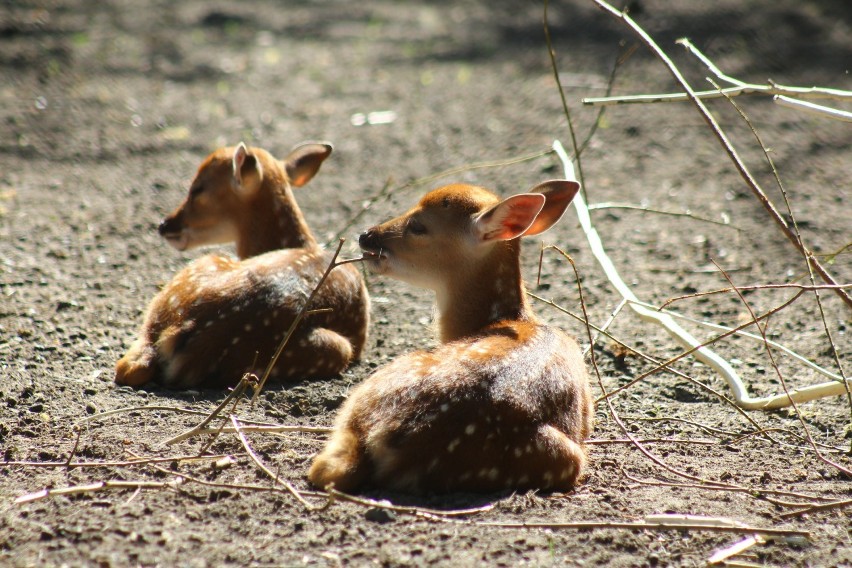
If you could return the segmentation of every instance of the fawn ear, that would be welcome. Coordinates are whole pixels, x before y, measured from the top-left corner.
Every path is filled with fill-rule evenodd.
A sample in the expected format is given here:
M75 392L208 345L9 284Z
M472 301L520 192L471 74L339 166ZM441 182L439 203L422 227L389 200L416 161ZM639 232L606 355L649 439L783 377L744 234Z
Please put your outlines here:
M285 160L285 166L291 185L296 187L300 187L306 184L315 176L324 160L332 153L332 145L328 143L319 142L317 143L303 143L294 148Z
M254 155L250 154L245 144L241 142L235 147L233 158L233 180L235 187L239 190L245 190L255 186L262 178L262 168L260 163Z
M542 194L545 198L545 203L539 214L523 236L530 236L539 234L550 228L560 219L580 188L580 184L576 181L560 180L551 180L542 183L529 190L529 193Z
M510 197L493 206L478 216L474 221L474 231L479 241L484 242L495 240L511 240L524 234L534 222L547 201L541 193L526 193Z

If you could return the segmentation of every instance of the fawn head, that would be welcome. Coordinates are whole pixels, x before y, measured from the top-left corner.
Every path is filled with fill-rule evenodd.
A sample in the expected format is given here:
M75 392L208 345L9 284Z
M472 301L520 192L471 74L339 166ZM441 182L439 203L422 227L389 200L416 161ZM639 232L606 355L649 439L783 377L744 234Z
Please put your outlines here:
M507 253L518 257L516 238L542 233L558 221L579 189L579 184L573 181L551 180L537 185L528 192L515 195L501 201L496 195L482 188L463 184L453 184L432 191L425 195L416 206L401 216L369 229L360 236L359 243L372 270L415 285L440 292L454 274L474 272L479 265L497 260L490 257L495 253Z
M208 156L200 166L183 203L162 221L158 232L176 249L182 251L202 246L232 242L239 238L242 220L251 214L252 205L266 192L278 191L281 197L289 196L289 186L300 187L312 179L332 150L331 145L323 143L307 143L297 146L282 163L260 148L248 148L243 142L235 147L218 149Z

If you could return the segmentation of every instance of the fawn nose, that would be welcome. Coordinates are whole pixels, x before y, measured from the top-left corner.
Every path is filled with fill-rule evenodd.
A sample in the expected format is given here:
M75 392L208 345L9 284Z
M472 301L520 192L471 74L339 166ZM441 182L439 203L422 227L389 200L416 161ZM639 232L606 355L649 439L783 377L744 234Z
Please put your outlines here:
M378 234L373 227L361 233L359 237L359 246L364 250L372 250L380 248Z
M165 236L171 234L179 233L181 228L177 220L173 217L167 217L162 221L158 227L158 232L161 236Z

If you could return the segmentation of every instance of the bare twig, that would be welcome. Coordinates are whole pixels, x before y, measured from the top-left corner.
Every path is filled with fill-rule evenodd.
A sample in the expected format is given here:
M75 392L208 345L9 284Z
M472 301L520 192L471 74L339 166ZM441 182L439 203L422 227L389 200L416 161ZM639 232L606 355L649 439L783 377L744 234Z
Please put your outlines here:
M848 507L852 506L852 499L833 501L828 503L816 504L811 504L801 510L782 513L781 517L789 517L835 509Z
M328 501L324 504L319 506L315 506L308 502L290 482L281 478L269 469L255 453L251 447L243 432L241 431L239 422L236 417L232 415L230 419L237 436L250 457L258 467L274 481L280 484L308 510L313 511L324 509L331 503Z
M833 467L847 476L852 478L852 470L844 466L825 457L815 443L800 412L796 401L787 385L785 377L778 367L772 347L768 343L764 326L760 325L752 308L739 289L737 288L732 279L715 261L713 261L719 269L722 274L737 294L741 302L748 311L753 321L764 341L765 350L772 366L775 371L784 392L795 412L809 443L820 460ZM848 393L848 387L844 381L839 385L836 383L828 383L829 387L836 386L845 386Z
M556 61L556 57L551 38L548 21L548 14L549 0L544 0L543 15L543 25L548 52L555 81L558 87L564 114L567 120L570 135L577 162L577 169L578 175L577 180L580 184L580 193L583 197L583 201L588 201L586 194L585 180L582 167L582 162L572 119L563 88L559 80L558 67ZM570 179L574 179L573 175Z
M229 402L237 400L245 391L250 384L247 378L243 377L234 389L228 395L213 411L209 413L203 421L191 429L164 442L167 445L172 445L197 435L200 431L204 430L207 425L219 415Z
M431 518L436 517L461 517L479 514L490 511L495 507L492 503L481 507L462 509L449 509L445 510L437 509L430 509L415 507L394 505L388 501L379 501L352 495L338 491L331 487L327 494L336 500L349 502L363 506L373 508L379 508L399 513Z
M488 161L458 166L433 174L411 180L397 187L392 187L392 178L387 179L382 189L377 193L363 200L363 204L361 208L327 244L328 245L338 240L371 208L377 203L387 199L396 194L443 178L474 170L491 168L504 167L537 159L552 154L552 148L541 151L509 159Z
M780 95L774 95L773 100L781 106L803 111L816 115L846 122L852 122L852 112L845 111L831 107L800 100L786 96Z
M832 89L789 87L774 85L745 84L741 86L727 87L720 90L710 90L694 91L694 95L702 100L720 98L724 96L735 96L755 94L782 97L786 94L794 94L798 97L845 99L852 97L852 92ZM625 104L647 104L690 101L688 93L666 93L664 94L652 94L617 96L589 97L581 99L584 105L602 107ZM801 92L795 93L794 89L811 92Z
M644 374L639 378L601 397L599 401L612 396L651 374L664 370L686 380L713 395L731 407L758 430L764 432L760 425L733 400L709 386L670 366L666 362L662 362L634 347L628 345L604 329L587 322L580 316L574 314L551 300L547 300L528 291L527 294L533 298L546 304L570 316L597 331L622 346L626 347L648 362L656 366L652 371ZM763 436L773 442L778 442L767 434Z
M32 461L18 461L0 462L0 465L42 468L56 468L60 467L81 468L112 467L125 467L137 465L145 465L153 463L168 463L218 460L229 455L227 454L221 454L219 455L208 455L204 456L192 455L157 457L137 457L131 460L113 461L104 461L100 462L92 461L61 462L55 461L50 462Z
M766 195L764 191L740 158L738 153L705 105L697 96L689 84L671 60L649 35L625 12L616 9L604 0L591 0L605 11L623 22L636 33L655 55L662 61L674 78L681 86L687 94L715 135L749 188L785 236L807 260L813 268L827 284L836 285L837 283L828 271L824 268L791 228ZM852 308L852 297L841 288L834 289L848 307Z
M305 433L328 434L332 432L333 428L328 427L310 426L261 425L245 425L249 422L244 423L240 418L242 432L273 434L288 433ZM219 428L203 428L194 430L191 436L195 436L219 433L223 434L236 433L236 430L231 427L223 427Z
M688 349L676 358L664 362L665 367L688 354L695 354L695 357L712 368L726 380L733 390L737 404L745 408L769 409L766 401L755 401L749 395L737 373L728 362L707 347L710 342L700 342L674 321L671 316L643 307L636 296L623 280L603 247L600 237L592 225L588 210L582 195L578 194L573 201L578 218L594 255L615 288L630 304L632 310L644 320L662 325L671 336ZM559 140L553 142L554 149L562 162L569 180L572 176L573 168L570 160ZM656 371L656 369L629 383L631 384ZM784 401L773 401L773 404L784 406ZM712 341L720 339L727 334L723 334Z
M794 289L810 291L826 289L843 288L848 288L852 289L852 284L836 285L804 285L792 283L787 283L783 284L772 284L741 286L736 289L743 291L769 290L776 289ZM734 288L725 288L687 294L670 298L661 304L658 310L662 310L668 307L672 303L686 299L691 299L711 295L734 292Z
M256 404L258 398L271 374L274 367L288 342L308 310L311 303L316 294L323 284L332 270L345 262L337 263L337 258L346 239L340 238L337 248L327 268L313 289L294 319L270 360L255 390L251 400L252 405Z
M180 483L175 481L167 482L141 481L108 480L84 485L71 486L60 488L48 488L32 493L21 496L15 499L15 504L22 504L54 496L87 493L108 489L121 489L162 488L175 487Z
M527 529L533 528L560 529L611 529L656 530L660 531L671 530L724 532L750 534L761 534L779 536L791 536L810 537L810 532L801 530L792 529L753 527L720 519L711 519L704 517L688 516L683 520L677 517L685 517L678 515L655 515L643 521L626 522L612 521L583 521L566 523L512 522L474 522L475 526Z
M738 231L742 231L742 229L732 225L728 222L711 219L695 215L688 211L684 212L669 211L650 208L651 207L621 203L599 203L597 204L589 204L587 207L589 211L594 211L614 209L632 210L669 216L680 217L685 217L697 221L722 226Z

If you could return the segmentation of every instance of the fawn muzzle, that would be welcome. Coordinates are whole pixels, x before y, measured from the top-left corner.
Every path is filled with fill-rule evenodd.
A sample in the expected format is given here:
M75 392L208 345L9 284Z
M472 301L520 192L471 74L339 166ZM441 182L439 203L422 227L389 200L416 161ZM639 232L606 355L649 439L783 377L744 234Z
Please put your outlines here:
M383 244L383 240L376 228L372 228L363 232L359 237L359 245L366 258L370 258L379 259L384 248Z
M163 220L158 227L158 233L172 246L178 250L185 250L188 244L187 239L183 231L183 224L178 216L172 215Z

